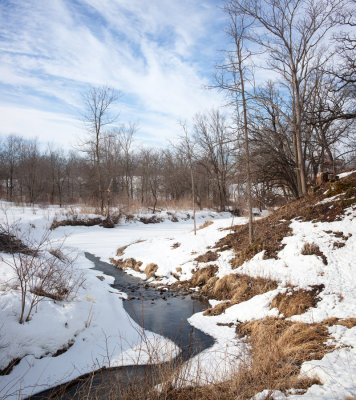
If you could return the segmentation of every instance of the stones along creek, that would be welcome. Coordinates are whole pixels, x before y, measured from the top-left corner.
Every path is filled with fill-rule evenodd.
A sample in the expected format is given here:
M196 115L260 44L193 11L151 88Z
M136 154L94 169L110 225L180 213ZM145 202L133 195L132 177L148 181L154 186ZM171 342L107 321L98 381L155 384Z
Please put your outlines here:
M212 346L214 342L213 338L190 325L187 320L193 314L204 310L208 307L208 303L180 292L155 289L139 278L131 276L109 264L102 261L93 254L85 253L86 258L94 264L94 269L115 278L114 283L110 286L128 294L128 300L124 300L124 308L131 318L141 326L148 330L166 337L178 345L181 350L179 357L180 361L185 361L204 350ZM151 375L155 376L155 365L135 365L105 369L79 378L72 382L45 391L28 398L34 400L53 398L82 398L83 393L90 391L95 391L95 398L106 398L107 392L112 389L112 384L119 384L126 385L140 377ZM159 383L159 376L152 379Z

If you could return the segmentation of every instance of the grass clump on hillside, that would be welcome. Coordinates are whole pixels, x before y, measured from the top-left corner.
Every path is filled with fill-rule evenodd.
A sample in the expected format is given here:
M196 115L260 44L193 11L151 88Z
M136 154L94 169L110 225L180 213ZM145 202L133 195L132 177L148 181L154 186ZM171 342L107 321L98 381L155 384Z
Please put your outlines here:
M320 257L325 265L329 264L328 263L327 259L323 252L320 250L319 246L314 243L305 243L301 252L302 255L315 255Z
M310 307L315 307L320 299L318 296L323 289L325 285L314 285L311 290L289 288L286 292L278 294L273 300L270 307L271 309L276 307L285 317L290 317L294 315L298 315L303 313L307 311Z

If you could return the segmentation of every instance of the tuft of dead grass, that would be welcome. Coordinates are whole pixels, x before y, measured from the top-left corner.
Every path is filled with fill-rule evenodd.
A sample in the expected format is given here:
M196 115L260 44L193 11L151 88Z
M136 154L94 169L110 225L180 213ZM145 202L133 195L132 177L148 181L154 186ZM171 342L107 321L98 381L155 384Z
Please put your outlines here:
M236 333L241 337L246 337L246 341L251 347L250 361L240 367L233 380L240 389L238 399L250 398L255 394L265 389L285 391L290 388L306 389L312 384L317 382L310 379L299 377L300 367L304 362L323 358L325 354L333 350L333 346L326 344L329 337L328 328L322 323L309 324L300 322L294 322L272 317L268 317L263 319L239 324L236 329Z
M224 313L227 308L232 305L231 302L232 301L225 301L221 303L220 303L215 306L204 311L203 315L208 316L216 316L221 314Z
M198 231L199 230L206 228L214 223L212 222L214 221L208 220L206 221L201 225L198 227Z
M2 376L10 374L14 367L18 365L20 363L21 359L19 358L12 360L6 367L0 370L0 376Z
M323 252L320 249L318 245L313 242L311 243L305 243L302 249L301 254L304 255L315 255L320 257L325 265L329 264L328 263L327 259Z
M290 227L290 221L281 221L275 217L271 216L255 222L255 242L251 246L249 242L248 225L241 225L233 227L234 233L229 234L224 238L219 241L216 245L218 251L231 248L234 250L235 256L232 262L232 267L236 268L240 266L246 261L250 260L259 252L264 251L264 258L278 258L277 255L279 251L283 249L284 245L282 243L284 237L291 235L292 231Z
M329 318L323 321L327 326L339 325L344 326L349 329L354 328L352 327L356 326L356 318L338 319L340 318L332 317L334 318Z
M145 267L144 273L146 274L147 279L150 279L151 277L155 277L155 274L158 269L158 268L157 264L151 263Z
M204 268L198 269L193 275L190 281L190 285L193 287L197 287L197 286L201 287L207 284L211 278L214 278L219 268L215 265L211 265Z
M200 262L205 263L218 260L219 254L216 253L218 252L213 252L210 250L204 254L201 255L195 258L195 262L196 261Z
M145 224L154 224L163 222L163 218L159 217L155 215L154 215L150 217L143 217L143 216L139 218L139 221Z
M298 289L289 288L285 293L279 293L273 300L270 307L271 309L276 307L284 316L288 318L294 315L298 315L303 313L307 311L310 307L315 307L320 299L318 296L323 289L325 285L316 285L312 286L312 290Z
M214 286L212 293L215 299L222 300L229 299L236 302L246 301L255 296L274 289L278 286L276 281L260 277L254 278L248 275L240 274L230 274L218 280Z
M204 315L218 315L225 311L228 307L248 300L257 295L262 294L277 288L277 282L273 280L260 277L254 278L250 276L242 274L231 274L215 281L209 292L209 296L218 300L229 300L205 311Z
M138 261L133 258L123 259L121 258L117 259L111 258L110 261L116 268L121 269L125 269L127 268L135 270L135 271L142 272L140 268L142 266L142 262L140 261Z

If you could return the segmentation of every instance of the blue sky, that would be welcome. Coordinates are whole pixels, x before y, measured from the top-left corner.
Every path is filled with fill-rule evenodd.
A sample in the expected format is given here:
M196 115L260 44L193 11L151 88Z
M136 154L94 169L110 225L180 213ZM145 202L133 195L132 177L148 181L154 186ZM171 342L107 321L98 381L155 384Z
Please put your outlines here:
M224 2L216 0L0 0L0 110L1 116L0 135L13 133L28 137L37 137L42 142L53 142L68 148L76 143L85 130L80 119L83 103L82 95L91 86L107 85L120 91L122 95L117 105L121 122L135 121L139 125L138 140L148 145L161 145L174 138L180 132L178 120L190 120L194 114L223 104L222 95L213 90L207 90L203 87L213 82L214 66L221 57L220 50L226 47L225 29L225 17L220 8Z

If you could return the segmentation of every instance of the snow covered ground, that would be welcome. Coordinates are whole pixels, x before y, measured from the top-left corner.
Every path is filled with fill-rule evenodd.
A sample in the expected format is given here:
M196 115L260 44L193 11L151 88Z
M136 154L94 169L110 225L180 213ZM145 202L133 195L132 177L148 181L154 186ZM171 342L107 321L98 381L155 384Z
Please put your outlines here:
M188 320L191 324L215 338L216 342L212 348L206 350L190 361L191 369L191 381L195 382L195 374L199 375L200 383L210 383L225 378L238 367L239 359L244 353L245 347L243 340L237 338L235 333L236 321L244 322L271 316L280 316L278 309L269 307L276 294L285 292L287 287L292 286L298 289L311 289L311 285L324 285L317 307L309 308L304 314L291 316L290 321L299 321L309 323L319 322L334 317L343 319L356 317L356 261L356 209L351 205L345 212L341 219L333 222L301 222L296 219L291 222L292 235L283 240L284 247L278 254L278 259L263 259L263 251L243 264L240 268L233 270L229 261L234 257L232 251L222 251L216 261L205 263L194 261L197 254L205 253L211 244L229 232L219 229L229 224L224 220L217 220L211 225L197 232L196 238L191 232L172 232L166 237L155 237L145 242L135 243L128 247L121 258L134 258L142 263L142 272L148 263L154 263L158 265L156 280L164 284L173 284L178 267L180 281L191 278L192 271L213 264L219 267L217 274L218 278L233 273L246 274L253 277L265 277L278 281L278 288L228 308L223 314L216 316L204 316L202 312L194 315ZM350 328L337 325L328 328L336 349L319 361L304 362L300 372L309 377L317 377L323 385L313 385L302 397L308 399L343 399L356 396L356 327ZM302 249L306 243L317 245L328 261L326 266L321 257L316 255L302 255ZM334 201L338 200L337 196L323 200L332 208ZM128 269L127 273L132 273L145 278L145 274ZM247 222L242 218L236 218L234 224ZM261 400L268 396L267 392L256 397ZM275 393L276 398L285 398L284 393ZM288 398L301 398L301 394L288 396ZM340 177L346 177L352 173L345 173ZM180 246L171 246L176 242Z
M72 254L78 254L75 264L76 272L84 275L85 282L76 295L68 301L58 302L46 298L38 304L29 322L19 325L20 301L20 291L16 284L13 270L5 261L11 264L11 255L4 253L0 254L4 260L0 264L0 312L1 316L0 335L0 369L4 369L12 360L21 359L20 363L14 367L11 373L0 377L0 398L15 397L24 397L104 366L113 366L162 361L174 356L178 350L172 342L153 333L144 331L128 316L123 307L122 300L126 295L112 289L109 285L112 281L111 277L105 276L103 280L98 279L99 272L91 269L94 265L84 257L83 252L88 251L106 260L115 255L118 247L129 244L137 240L153 241L159 237L163 240L169 236L189 234L192 229L192 220L175 223L167 220L163 223L147 225L138 222L122 224L113 229L106 229L98 226L88 227L60 227L50 233L51 246L65 242L65 249ZM44 209L36 207L15 207L2 202L1 222L7 219L10 225L15 222L19 229L18 236L25 240L30 237L32 242L40 239L53 220L61 211L54 207ZM222 216L218 214L205 212L200 215L200 221ZM53 357L57 350L69 347L63 354ZM159 359L151 360L153 349L155 354L161 355Z
M139 222L122 222L112 230L99 227L59 227L52 232L51 239L59 242L66 238L65 247L79 253L76 264L78 269L85 273L85 284L72 301L55 303L51 300L41 302L31 320L23 325L18 324L19 291L11 288L11 270L2 262L0 272L0 310L1 316L0 343L5 346L0 355L1 370L14 358L23 358L8 376L0 376L0 397L13 393L30 394L75 377L103 365L128 365L138 358L136 350L140 344L142 332L124 311L121 299L125 294L114 292L108 285L112 278L107 277L102 281L97 278L98 272L89 269L93 264L82 256L85 250L107 261L115 256L118 248L127 246L120 257L125 259L132 258L142 262L141 273L128 268L127 272L146 279L145 266L151 263L157 264L156 281L164 286L177 282L177 271L181 281L191 278L192 270L214 264L218 266L218 278L236 272L276 279L279 284L278 288L231 307L219 316L205 316L199 312L189 319L190 323L216 339L216 343L189 362L192 382L198 370L202 383L224 378L237 367L239 358L245 354L245 345L241 339L236 338L234 326L230 327L226 324L279 315L276 308L270 309L271 300L289 284L302 289L321 284L325 285L316 308L311 308L304 314L293 316L291 320L318 322L330 317L347 318L356 317L356 272L355 268L356 240L356 211L350 207L341 221L317 223L294 221L290 224L294 234L284 239L285 246L278 255L278 260L272 259L264 260L262 252L233 271L230 262L234 254L229 250L222 252L216 261L205 263L195 261L196 256L204 253L230 231L222 229L247 222L245 218L232 218L229 213L222 214L206 211L198 213L198 227L207 221L213 221L194 235L192 219L187 219L185 213L176 213L180 222L173 222L166 216L164 222L146 225ZM338 325L328 328L337 343L337 349L319 361L303 363L302 372L320 379L323 385L313 385L302 397L308 399L344 399L348 396L356 397L356 327L350 329ZM30 227L36 236L50 224L59 209L21 208L4 204L11 219L19 219L24 229ZM162 347L162 359L166 359L177 351L171 342L146 331L148 337ZM327 257L327 266L318 255L301 255L303 244L314 242ZM71 342L75 343L64 353L56 357L49 356ZM343 247L335 247L334 243L340 241L334 232L343 232ZM150 351L146 349L140 355L139 363L147 362L147 357L141 357ZM255 398L264 399L268 394L262 393ZM276 398L285 398L282 393L275 393ZM293 395L287 398L300 398Z

